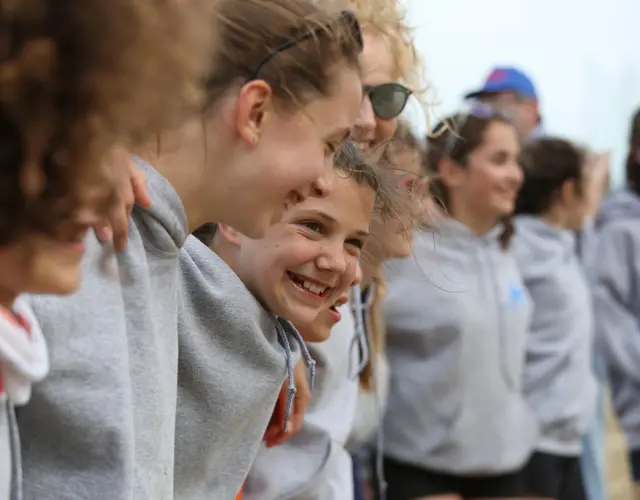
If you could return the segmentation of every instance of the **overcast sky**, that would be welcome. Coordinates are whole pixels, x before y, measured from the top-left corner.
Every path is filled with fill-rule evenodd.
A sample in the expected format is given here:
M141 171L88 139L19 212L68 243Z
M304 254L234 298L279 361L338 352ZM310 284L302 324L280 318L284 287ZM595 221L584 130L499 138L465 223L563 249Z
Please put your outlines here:
M427 73L434 90L429 96L440 103L433 108L433 113L440 116L458 107L465 92L480 85L490 67L496 64L518 65L532 76L541 96L543 116L547 127L553 133L570 137L599 150L613 149L615 166L614 181L620 181L622 159L625 154L629 118L640 101L640 0L407 0L411 22L416 28L416 43L426 62ZM408 114L418 130L425 131L424 118L414 105Z

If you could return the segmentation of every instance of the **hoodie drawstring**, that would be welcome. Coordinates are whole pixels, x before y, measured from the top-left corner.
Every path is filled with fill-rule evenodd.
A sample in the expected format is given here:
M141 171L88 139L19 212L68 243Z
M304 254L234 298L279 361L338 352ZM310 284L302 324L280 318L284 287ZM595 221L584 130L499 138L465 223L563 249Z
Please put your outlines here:
M296 389L294 381L294 369L291 346L288 338L290 334L298 344L302 355L309 372L309 382L310 390L313 390L316 371L316 362L311 356L307 347L301 336L295 327L289 322L280 318L276 318L276 330L281 343L285 351L288 387L288 395L285 413L285 418L284 431L286 432L289 419L292 411L293 401L296 393Z
M349 357L350 361L356 358L351 354L355 348L358 348L359 355L358 358L358 365L354 371L350 370L352 379L357 378L366 366L369 360L369 348L366 329L364 322L364 317L366 313L365 306L362 301L362 294L360 285L354 285L352 288L351 301L352 312L355 323L355 334L351 344Z
M380 390L377 377L377 360L374 352L370 357L372 379L371 377L375 406L377 423L375 461L375 471L378 489L378 500L385 500L386 496L387 484L384 476L383 457L384 438L383 423L384 414L380 394ZM370 313L376 294L375 283L372 283L369 288L366 299L366 301L363 305L363 314L365 342L369 343L373 326Z

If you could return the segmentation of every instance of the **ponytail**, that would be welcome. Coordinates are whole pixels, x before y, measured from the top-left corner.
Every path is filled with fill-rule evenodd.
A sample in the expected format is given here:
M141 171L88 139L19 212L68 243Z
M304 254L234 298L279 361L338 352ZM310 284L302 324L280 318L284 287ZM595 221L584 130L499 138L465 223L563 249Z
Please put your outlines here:
M504 250L508 249L510 243L512 238L515 233L515 228L512 215L504 216L501 221L503 225L503 230L499 237L499 242L502 249Z

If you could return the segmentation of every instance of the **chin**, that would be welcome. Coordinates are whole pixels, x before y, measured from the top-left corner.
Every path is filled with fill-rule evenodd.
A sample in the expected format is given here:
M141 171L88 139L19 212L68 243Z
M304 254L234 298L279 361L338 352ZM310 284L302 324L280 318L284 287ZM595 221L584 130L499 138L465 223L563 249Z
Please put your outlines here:
M331 315L327 310L322 310L312 322L304 324L305 326L298 327L296 323L294 322L302 337L307 342L324 342L330 337L332 328L336 324Z
M393 258L406 258L411 256L412 254L412 247L410 242L406 241L401 245L399 245L396 252L390 257Z
M515 209L515 200L511 200L506 200L496 204L495 210L498 215L498 217L502 217L512 215Z
M396 259L409 257L412 253L412 235L408 235L405 233L401 233L403 234L397 236L392 240L390 239L386 254L386 259Z
M305 342L313 342L320 343L326 341L330 336L331 332L331 328L318 327L314 325L315 326L308 327L304 329L299 330L301 336Z
M70 295L77 291L80 287L82 278L82 274L79 266L78 269L45 273L45 276L33 277L29 292L32 293L58 295Z

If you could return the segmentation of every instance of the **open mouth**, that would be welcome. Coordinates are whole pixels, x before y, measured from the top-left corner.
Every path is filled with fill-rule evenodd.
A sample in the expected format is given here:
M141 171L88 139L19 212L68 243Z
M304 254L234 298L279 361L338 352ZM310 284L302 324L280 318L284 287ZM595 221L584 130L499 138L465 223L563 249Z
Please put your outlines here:
M311 281L304 277L288 270L287 274L289 278L295 286L301 289L306 292L322 298L326 296L331 289L332 288Z

